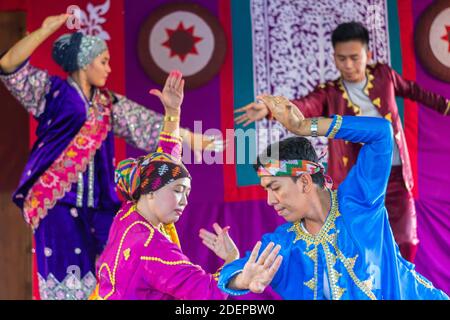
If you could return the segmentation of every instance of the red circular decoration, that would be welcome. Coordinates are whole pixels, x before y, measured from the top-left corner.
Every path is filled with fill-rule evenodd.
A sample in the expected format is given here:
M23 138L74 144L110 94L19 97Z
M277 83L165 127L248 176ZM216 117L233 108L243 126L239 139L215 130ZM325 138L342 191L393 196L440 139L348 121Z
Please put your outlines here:
M438 79L446 82L450 82L450 19L446 19L447 15L443 16L444 12L449 16L450 10L450 2L447 0L438 0L429 6L421 15L418 21L415 32L415 46L418 57L425 70Z
M170 70L177 69L183 73L185 81L185 87L191 89L199 87L208 82L219 72L225 58L226 48L226 40L224 32L217 18L206 9L197 4L191 3L164 4L150 14L141 27L138 40L138 54L140 63L149 78L162 86Z

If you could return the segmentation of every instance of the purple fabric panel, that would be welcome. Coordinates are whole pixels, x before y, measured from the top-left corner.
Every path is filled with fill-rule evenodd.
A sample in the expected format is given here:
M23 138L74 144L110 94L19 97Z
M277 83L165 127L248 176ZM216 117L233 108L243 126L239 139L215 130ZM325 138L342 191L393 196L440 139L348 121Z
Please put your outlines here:
M419 110L418 157L418 175L419 198L416 203L418 222L418 235L420 242L415 262L417 267L417 271L429 279L437 287L450 294L450 272L448 268L450 264L450 219L450 167L446 164L450 163L450 117L444 117L422 105ZM450 99L450 85L435 78L426 72L418 60L416 66L416 74L417 82L425 88L442 95ZM430 0L413 0L413 7L415 25L420 15L433 1Z
M73 138L81 128L86 118L86 110L83 102L75 90L65 81L55 76L51 78L51 87L49 92L46 97L46 104L45 111L37 118L38 122L38 126L36 130L37 139L32 148L29 158L25 167L19 184L13 196L13 201L21 208L23 208L23 202L29 190L35 182L51 165L60 155L65 148L69 145Z
M450 232L448 212L450 212L450 204L437 201L433 200L422 199L416 202L416 208L418 216L418 234L420 241L417 254L415 260L416 270L432 282L434 286L442 290L448 294L450 293L450 277L449 272L450 258L448 252L450 252L449 240Z
M67 278L68 268L72 266L80 269L80 276L83 277L90 272L95 275L95 259L96 255L100 254L108 238L108 233L114 217L113 210L101 210L89 208L75 208L69 205L57 203L54 208L50 209L46 218L42 220L34 235L36 242L36 250L38 262L38 273L46 279L50 273L60 282Z
M159 100L148 93L149 89L154 88L162 89L160 85L156 84L149 79L140 65L136 49L138 40L139 28L152 11L159 6L168 2L167 0L157 0L145 2L133 0L125 2L125 22L126 62L126 89L127 97L158 112L163 113L163 108ZM220 128L220 84L218 75L206 85L194 90L186 90L182 110L181 126L194 130L194 121L202 120L203 132L209 128ZM215 202L223 202L223 170L221 165L212 165L198 164L194 165L186 164L193 178L192 191L189 199L191 203L208 201ZM204 0L195 1L217 15L218 10L216 1ZM127 145L127 155L133 157L143 153ZM193 157L191 152L192 162Z

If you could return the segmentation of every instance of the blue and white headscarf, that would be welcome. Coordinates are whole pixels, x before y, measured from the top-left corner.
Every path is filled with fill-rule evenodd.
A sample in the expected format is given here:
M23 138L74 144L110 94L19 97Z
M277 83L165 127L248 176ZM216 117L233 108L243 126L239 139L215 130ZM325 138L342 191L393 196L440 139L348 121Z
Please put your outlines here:
M64 34L56 40L53 46L52 56L56 63L62 67L64 71L71 73L80 69L91 63L97 56L104 52L107 48L106 42L102 39L95 36L85 35L80 32L69 34Z

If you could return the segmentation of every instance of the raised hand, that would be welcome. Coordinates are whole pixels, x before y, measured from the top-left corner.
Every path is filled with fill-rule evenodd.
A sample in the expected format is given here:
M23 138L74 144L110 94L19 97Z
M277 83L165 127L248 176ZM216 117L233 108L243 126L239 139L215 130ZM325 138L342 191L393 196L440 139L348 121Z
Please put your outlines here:
M164 106L167 115L176 116L180 116L181 106L184 96L184 85L185 81L182 77L181 72L177 71L171 71L167 78L162 93L160 90L154 89L150 90L150 93L158 97L161 101Z
M259 99L267 106L272 113L273 117L278 121L291 132L295 134L301 134L303 127L305 118L299 109L294 105L286 98L281 96L262 95L257 97Z
M261 247L261 242L257 242L251 253L249 259L245 265L243 270L233 281L231 287L234 287L238 289L248 289L255 293L262 293L271 282L282 263L282 256L278 254L281 248L280 245L275 246L273 242L270 242L258 258L258 254Z
M235 110L234 113L240 113L244 112L244 114L238 116L234 119L236 124L241 124L242 122L244 127L245 127L254 122L265 118L269 114L269 110L264 103L258 102L253 102L241 108Z
M59 29L68 19L71 15L69 14L59 14L61 15L51 16L47 17L43 22L41 28L49 33L52 33Z
M43 22L40 28L28 34L5 53L0 60L0 67L5 73L10 73L17 69L24 61L30 57L33 53L49 36L63 25L71 15L69 14L62 14L60 15L47 17Z
M218 223L214 223L213 227L215 234L208 231L204 229L200 229L199 235L202 240L203 244L215 253L219 257L227 263L231 262L239 258L239 252L234 242L231 238L228 233L229 227L222 228Z

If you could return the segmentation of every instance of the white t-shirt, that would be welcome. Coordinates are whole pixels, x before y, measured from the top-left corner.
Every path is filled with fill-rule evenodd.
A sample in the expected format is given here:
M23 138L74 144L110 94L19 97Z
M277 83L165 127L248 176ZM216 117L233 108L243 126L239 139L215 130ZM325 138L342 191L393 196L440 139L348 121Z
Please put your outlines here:
M378 108L375 106L373 104L369 97L363 92L367 82L367 79L361 82L354 83L343 80L344 85L351 101L360 108L361 112L361 116L375 117L382 118L382 116L379 112ZM392 161L392 166L397 166L401 165L401 161L398 147L395 141L394 145Z

